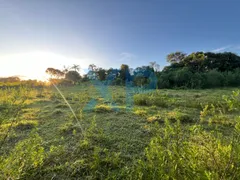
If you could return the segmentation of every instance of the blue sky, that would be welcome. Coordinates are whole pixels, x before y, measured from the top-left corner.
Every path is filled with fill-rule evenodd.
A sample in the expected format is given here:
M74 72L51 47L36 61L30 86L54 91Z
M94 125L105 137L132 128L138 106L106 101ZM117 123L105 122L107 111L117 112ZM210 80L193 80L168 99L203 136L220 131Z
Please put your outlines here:
M0 0L0 65L6 69L10 68L11 64L5 61L13 63L26 64L31 61L31 65L26 65L28 69L36 67L40 67L40 63L45 63L41 67L54 66L59 67L73 63L78 64L85 70L88 64L93 63L105 68L114 67L118 67L123 63L128 63L132 68L142 65L146 65L151 61L156 61L162 67L166 65L166 55L171 52L178 51L182 51L188 53L196 51L213 51L217 52L228 51L232 51L238 53L240 49L240 38L239 34L240 30L239 13L240 2L236 0L121 0L40 0ZM47 53L56 55L56 58L46 58ZM23 73L15 69L10 75ZM41 61L41 54L44 54L45 60ZM4 72L0 76L4 76L8 71ZM64 57L57 59L59 56ZM45 68L40 71L44 72ZM25 55L31 53L31 55Z

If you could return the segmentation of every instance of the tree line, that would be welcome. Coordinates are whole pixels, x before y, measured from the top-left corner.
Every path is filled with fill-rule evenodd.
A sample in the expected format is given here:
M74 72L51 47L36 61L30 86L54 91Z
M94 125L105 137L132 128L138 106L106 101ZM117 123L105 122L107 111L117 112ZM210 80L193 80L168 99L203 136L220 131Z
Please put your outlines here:
M138 67L135 69L131 68L126 64L122 64L119 69L115 68L117 69L112 68L106 69L99 67L93 64L90 64L88 68L88 73L81 76L79 72L80 70L80 66L78 65L73 65L72 67L68 67L64 66L65 67L61 70L53 68L47 68L46 73L50 75L50 81L53 81L58 82L62 84L78 84L82 82L91 81L100 81L107 85L125 85L125 83L129 83L133 85L134 86L145 86L149 85L153 80L155 85L152 87L156 88L157 84L157 80L156 76L159 71L160 73L160 66L155 62L150 62L149 65L145 66Z
M77 84L88 81L100 81L107 85L124 85L127 83L133 86L139 86L149 88L210 88L217 87L240 86L240 57L234 53L228 52L221 53L203 52L195 52L188 54L181 52L175 52L167 55L166 60L171 64L160 70L160 65L155 62L151 62L147 65L138 67L134 69L129 67L127 64L123 64L118 68L113 68L105 69L92 64L89 65L88 69L88 73L81 76L79 73L80 69L80 65L74 65L71 67L65 67L61 70L53 68L47 68L46 73L50 74L51 78L57 80L63 84Z
M195 52L187 55L187 54L180 52L176 52L168 55L166 60L171 64L165 67L161 72L158 77L158 82L159 88L202 88L225 87L235 87L240 85L240 80L239 82L240 74L240 57L234 53L228 52L221 53L203 52Z
M148 88L198 88L231 87L240 86L240 57L234 53L228 52L221 53L203 52L195 52L188 54L181 52L175 52L167 55L166 59L169 65L160 70L160 66L155 62L151 62L147 65L138 67L134 69L129 67L127 64L123 64L118 68L113 68L105 69L92 64L89 65L87 74L80 75L80 66L75 64L70 67L65 66L61 69L62 70L50 67L46 69L46 73L50 75L50 81L57 84L68 85L73 85L88 81L93 81L91 82L99 81L103 84L108 85L125 85L138 86ZM20 83L20 77L8 77L6 78L0 78L0 83L4 84L8 83L16 84ZM27 84L36 84L37 82L28 81Z

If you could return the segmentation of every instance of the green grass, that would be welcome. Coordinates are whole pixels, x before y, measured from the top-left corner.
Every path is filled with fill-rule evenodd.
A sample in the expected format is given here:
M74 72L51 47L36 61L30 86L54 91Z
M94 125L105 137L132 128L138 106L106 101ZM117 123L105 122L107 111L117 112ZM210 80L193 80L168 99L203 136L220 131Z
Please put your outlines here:
M165 164L169 171L154 169L160 162L158 155L155 151L160 148L164 153L167 149L160 143L169 142L171 137L175 139L180 137L166 128L179 128L174 125L180 120L182 130L178 131L189 137L193 143L195 138L203 139L202 131L207 133L216 132L226 135L225 139L231 139L235 124L238 122L239 111L230 111L219 115L220 104L225 107L226 103L221 96L225 95L230 96L235 89L230 88L224 89L198 90L161 90L145 91L138 88L131 88L127 90L123 87L109 87L109 95L103 97L93 85L87 84L70 87L61 87L60 89L75 113L77 120L56 90L52 88L47 88L43 90L25 88L0 90L0 144L2 144L0 151L0 168L8 164L8 169L2 168L0 178L27 179L108 179L155 179L151 176L146 174L155 172L169 174L170 179L181 179L180 177L187 179L192 179L184 174L188 174L180 162L176 163L185 171L181 175L171 171L172 165ZM203 165L206 171L202 170L195 174L204 177L211 173L210 177L219 179L230 176L220 173L213 168ZM206 116L200 114L204 107L213 104L216 108L214 115L211 108L205 111ZM166 158L179 160L179 152L174 150L175 155L171 156L161 153ZM196 148L201 145L187 143L183 148L188 148L197 152ZM203 129L193 136L190 131L197 124ZM26 161L17 156L17 151L21 151ZM227 147L219 142L219 152ZM220 160L224 161L223 155L215 154ZM194 154L181 152L188 158ZM168 118L170 125L163 124ZM203 149L200 154L204 152L207 158L207 152ZM170 133L167 139L164 132ZM28 147L30 142L34 143L32 147ZM126 90L131 95L126 97ZM213 144L218 141L212 138ZM160 176L164 179L168 179L167 176ZM200 169L201 165L194 162ZM133 106L126 105L127 101ZM156 162L151 159L151 156L155 158ZM85 131L81 131L80 124ZM7 139L3 140L7 133ZM29 149L30 153L23 149ZM33 153L39 153L38 157ZM203 160L199 157L198 161Z

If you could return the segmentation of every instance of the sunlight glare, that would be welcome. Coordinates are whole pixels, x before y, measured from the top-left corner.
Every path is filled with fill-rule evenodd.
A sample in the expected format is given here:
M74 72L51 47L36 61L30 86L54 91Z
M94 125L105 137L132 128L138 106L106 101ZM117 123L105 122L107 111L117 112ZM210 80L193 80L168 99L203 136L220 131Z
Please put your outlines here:
M45 71L48 67L52 67L57 68L61 70L63 67L63 65L82 64L82 62L87 62L81 59L81 63L79 59L71 58L66 57L61 55L49 52L42 52L38 52L22 53L18 54L14 54L10 55L0 56L0 65L1 69L0 73L0 77L18 76L22 79L35 79L44 81L47 80L47 76L45 72ZM84 65L80 67L83 69Z

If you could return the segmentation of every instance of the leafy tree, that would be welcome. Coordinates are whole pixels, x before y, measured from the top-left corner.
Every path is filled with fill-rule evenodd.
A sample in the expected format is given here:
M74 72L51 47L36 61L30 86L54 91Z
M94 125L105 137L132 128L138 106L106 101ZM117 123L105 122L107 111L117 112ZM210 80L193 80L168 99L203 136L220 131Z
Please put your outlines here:
M131 75L130 74L129 66L125 64L122 64L120 68L120 77L123 81L130 80L131 76L130 78Z
M60 78L64 76L64 74L61 70L53 68L47 68L45 72L51 76L51 77Z
M85 75L83 75L82 81L85 82L89 81L89 79L86 73Z
M98 71L98 69L96 65L92 64L90 64L88 68L89 72L88 70L87 76L89 79L94 80L98 79L97 69Z
M142 76L138 76L134 77L134 78L133 82L135 86L141 86L141 87L147 84L148 84L149 81L148 78L146 78Z
M174 63L178 63L182 61L186 56L186 54L182 52L174 52L176 53L171 53L167 55L167 61L172 64Z
M114 83L112 84L119 85L123 85L124 84L122 79L119 77L117 77L114 81Z
M236 87L236 86L240 86L240 80L239 82L240 76L240 69L236 69L233 71L224 72L225 81L224 82L225 86Z
M148 78L151 74L152 72L153 74L154 70L152 67L148 66L143 66L141 67L137 67L134 71L134 76L142 76L146 78Z
M97 70L97 75L99 80L102 81L104 81L106 78L106 74L107 76L106 71L107 70L100 68Z
M152 69L153 67L154 72L159 72L160 70L160 65L158 64L154 61L155 62L150 62L149 64L151 65L149 65Z
M66 73L65 78L65 79L69 80L73 82L73 84L76 84L80 79L81 81L81 77L80 74L76 71L70 71Z
M111 81L112 81L118 77L120 73L120 70L119 69L115 69L112 68L108 69L106 73L107 73L106 80Z
M19 77L15 76L11 76L13 77L0 78L0 82L20 82L21 81Z
M137 67L133 72L133 77L134 81L133 81L135 85L140 86L146 85L150 83L150 81L154 78L151 76L154 76L154 71L153 67L149 66L143 66L141 67Z
M214 53L209 52L205 53L206 57L207 57L205 63L206 69L210 70L213 69L217 69L217 70L222 72L227 71L231 71L237 68L240 68L240 57L237 55L233 53L229 52L219 53Z
M185 67L175 72L175 76L174 83L176 87L189 87L189 85L191 78L192 74L193 73L189 70L190 69Z
M170 85L169 80L162 77L161 76L158 80L157 84L158 86L158 88L163 89L168 88L172 88Z
M205 73L205 84L204 88L219 87L223 86L224 84L224 78L223 73L220 72L216 70L210 70L209 72Z
M203 88L205 85L205 81L206 81L205 77L203 73L195 72L197 73L192 74L189 86L190 88L199 89Z
M70 70L70 67L64 65L63 68L62 72L65 74Z
M97 70L97 66L93 64L90 64L88 68L89 71L93 71L93 72Z
M183 61L184 65L188 67L193 71L204 71L205 67L204 69L204 62L206 58L205 54L202 52L195 52L197 53L192 53L184 58Z
M75 64L72 64L74 65L70 68L73 70L77 72L81 71L80 70L80 66Z
M165 66L162 71L163 72L174 71L180 69L184 67L184 64L182 63L174 63L168 66Z

